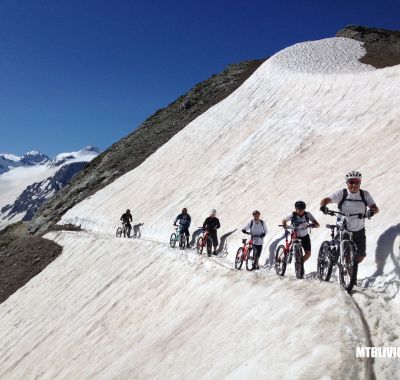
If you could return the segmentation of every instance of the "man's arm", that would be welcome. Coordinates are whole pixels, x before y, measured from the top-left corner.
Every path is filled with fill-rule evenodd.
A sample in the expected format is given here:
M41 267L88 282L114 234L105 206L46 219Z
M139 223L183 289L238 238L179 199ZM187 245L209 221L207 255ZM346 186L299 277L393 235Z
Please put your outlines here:
M328 197L324 198L323 198L320 203L321 208L322 206L326 206L331 203L333 203L331 199Z
M379 212L379 209L376 204L373 204L373 205L369 207L371 211L375 212L373 213L376 214Z

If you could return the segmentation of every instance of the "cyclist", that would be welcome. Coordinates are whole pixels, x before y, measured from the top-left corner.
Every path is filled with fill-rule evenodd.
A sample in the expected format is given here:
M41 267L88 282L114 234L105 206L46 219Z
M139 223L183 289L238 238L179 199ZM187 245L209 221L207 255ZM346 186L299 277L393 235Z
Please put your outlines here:
M326 215L328 211L327 205L331 203L337 203L339 211L348 214L360 214L358 218L357 216L348 217L347 224L348 230L352 232L353 240L358 249L358 254L357 259L358 263L362 262L366 255L366 245L365 224L365 220L362 216L370 218L379 211L378 207L368 191L360 189L362 178L361 172L355 171L351 171L345 175L345 180L347 185L347 189L338 190L334 192L327 197L322 199L320 205L321 205L320 210ZM338 221L340 221L342 217L338 216ZM367 212L367 206L369 209Z
M125 226L127 230L127 236L130 237L130 234L132 227L130 223L133 220L132 217L130 210L131 209L127 209L125 213L123 214L122 215L120 219L123 223Z
M253 237L253 244L255 255L255 269L258 270L259 268L259 259L262 251L263 243L263 239L266 235L268 231L264 221L260 219L260 211L256 210L252 212L253 218L241 231L246 234L251 234Z
M220 223L219 220L216 216L216 211L217 210L214 209L210 210L210 216L206 218L203 224L203 231L208 230L209 232L209 237L207 243L207 250L208 256L211 256L211 246L212 244L214 248L213 252L213 255L217 255L216 249L217 249L218 244L217 229L221 228L220 227Z
M191 218L187 211L187 208L183 208L181 213L176 217L173 225L176 226L176 224L179 220L180 232L180 233L184 233L186 237L187 243L187 247L189 247L189 235L190 237L189 229L191 222Z
M310 258L311 254L311 242L309 232L308 233L309 224L310 224L317 229L320 225L314 217L310 212L306 211L306 205L304 201L299 200L295 202L295 211L284 219L282 221L282 225L286 226L288 221L290 221L291 225L298 227L297 234L298 238L300 239L305 253L303 258L304 262Z

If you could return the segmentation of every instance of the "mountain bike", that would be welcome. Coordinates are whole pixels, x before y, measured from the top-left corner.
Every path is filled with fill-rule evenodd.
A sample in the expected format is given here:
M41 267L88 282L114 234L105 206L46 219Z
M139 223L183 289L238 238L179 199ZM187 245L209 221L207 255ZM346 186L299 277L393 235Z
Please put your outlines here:
M170 239L170 245L173 249L178 241L179 242L178 245L180 249L184 249L186 246L186 237L182 232L182 227L180 226L176 226L175 230L177 230L175 232L171 234Z
M196 249L198 254L201 255L203 251L204 247L206 247L208 239L210 238L208 229L207 228L204 232L203 230L203 235L198 238L196 245ZM197 228L201 229L204 227L199 227Z
M347 230L347 221L349 217L356 216L360 218L366 218L366 214L346 214L341 212L328 210L328 214L332 216L336 215L340 215L344 217L339 224L333 225L328 224L325 226L331 230L331 241L324 241L321 245L318 256L317 267L318 278L323 281L329 281L332 274L333 267L337 264L339 271L339 281L346 291L350 292L353 288L357 281L358 261L357 262L358 250L356 245L352 240L352 232ZM335 235L335 228L337 232Z
M240 270L244 260L246 263L246 268L248 271L252 271L255 267L256 256L257 252L255 248L254 246L253 248L253 239L254 237L258 237L258 235L251 235L251 239L247 242L246 238L242 239L243 246L239 248L236 254L235 263L235 269Z
M294 259L296 279L302 279L304 275L304 265L303 250L302 246L301 241L298 237L297 233L299 226L295 225L294 226L290 226L278 225L284 228L285 232L285 244L277 247L275 255L275 268L277 275L284 276L287 268L287 264L291 263L294 255L295 261ZM309 223L308 228L312 228L314 226ZM292 230L290 234L288 230Z
M125 222L124 223L123 221L121 226L117 228L116 233L116 237L121 237L123 234L123 237L130 237L131 228L129 228Z

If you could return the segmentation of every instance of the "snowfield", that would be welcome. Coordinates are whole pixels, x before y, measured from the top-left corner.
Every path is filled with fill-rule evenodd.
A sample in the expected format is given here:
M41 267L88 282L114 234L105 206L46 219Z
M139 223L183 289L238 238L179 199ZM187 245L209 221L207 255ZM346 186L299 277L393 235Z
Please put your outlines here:
M399 291L399 237L400 233L398 185L400 177L400 66L377 70L358 61L365 53L361 43L342 37L294 45L280 52L266 62L235 92L192 122L138 167L68 211L60 222L80 225L89 232L76 233L58 232L45 235L64 246L64 253L40 274L0 306L0 321L4 327L0 332L0 378L44 378L239 379L255 378L280 379L391 379L400 377L399 359L356 359L356 346L400 346ZM312 232L313 256L305 265L307 280L278 277L270 267L270 257L283 233L277 225L292 211L295 200L303 199L322 226L335 220L318 212L319 200L333 191L344 187L344 174L353 169L363 172L363 188L370 192L382 211L367 222L367 259L360 265L359 280L367 289L357 287L351 297L335 283L324 283L314 280L318 247L330 234L324 226ZM198 257L193 251L172 250L167 246L173 220L184 206L192 216L192 231L202 224L210 208L216 208L222 225L218 236L226 236L227 259ZM259 209L269 229L261 261L266 264L265 269L255 273L233 270L233 257L241 241L241 228L250 220L253 209ZM143 222L142 240L115 239L114 235L120 216L127 207L133 210L135 222Z
M63 254L16 295L0 307L2 326L0 333L0 378L57 378L64 379L95 378L155 379L246 378L320 378L324 376L366 378L367 370L361 358L354 361L354 345L367 345L359 313L351 299L342 291L327 284L316 287L309 281L293 281L272 276L258 277L253 273L243 273L188 251L180 252L156 243L103 237L85 233L66 233L48 234L48 236L65 247Z

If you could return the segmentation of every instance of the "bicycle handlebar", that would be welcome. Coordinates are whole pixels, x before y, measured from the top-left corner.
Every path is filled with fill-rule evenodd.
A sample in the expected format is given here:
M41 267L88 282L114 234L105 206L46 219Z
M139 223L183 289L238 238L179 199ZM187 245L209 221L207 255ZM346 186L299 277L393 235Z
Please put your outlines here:
M299 229L299 226L285 225L278 225L279 227L283 227L285 229L291 230L295 230ZM315 225L313 224L308 224L306 228L315 228Z
M364 219L367 218L366 214L361 213L357 213L349 214L343 213L339 211L335 211L331 210L328 209L327 214L331 215L329 216L334 216L335 214L344 216L348 217L352 216L356 216L360 219Z

